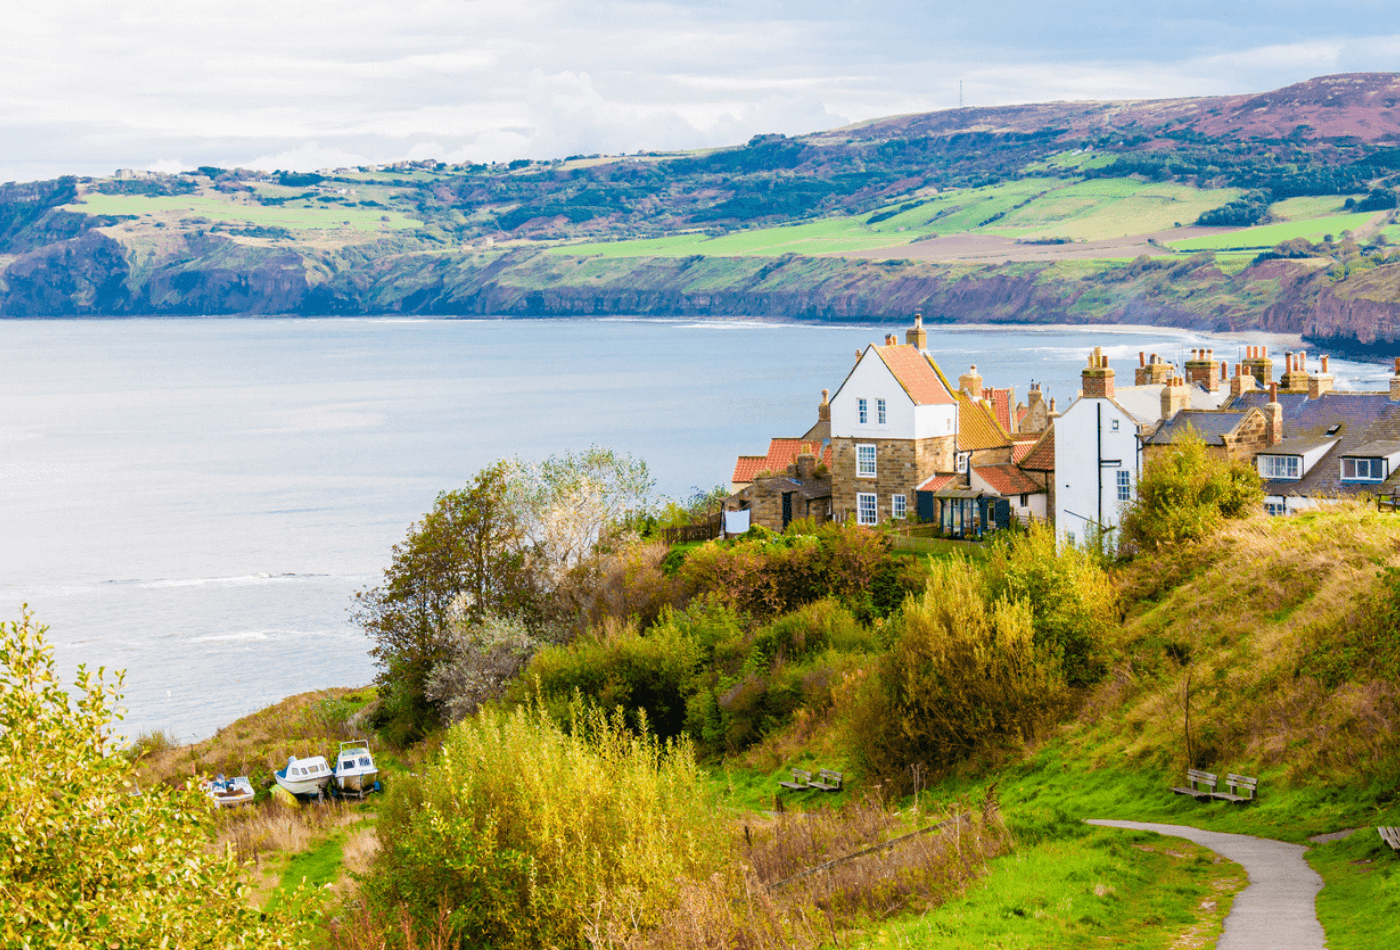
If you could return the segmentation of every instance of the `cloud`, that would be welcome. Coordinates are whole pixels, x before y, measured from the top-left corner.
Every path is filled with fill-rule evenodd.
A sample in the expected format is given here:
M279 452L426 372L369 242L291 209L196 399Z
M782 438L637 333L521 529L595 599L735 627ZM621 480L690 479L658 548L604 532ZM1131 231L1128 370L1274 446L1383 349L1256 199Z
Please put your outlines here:
M427 156L459 161L703 147L741 142L759 132L801 133L884 115L956 106L961 79L970 105L991 105L1057 99L1156 97L1262 91L1329 71L1390 69L1400 55L1400 12L1390 3L1368 0L1328 9L1296 0L1183 0L1167 5L1084 0L1074 7L1017 0L986 8L904 1L854 4L832 0L600 0L587 4L548 0L298 0L183 0L54 0L17 6L0 26L0 133L6 140L0 179L74 172L97 175L171 155L193 165L302 168Z

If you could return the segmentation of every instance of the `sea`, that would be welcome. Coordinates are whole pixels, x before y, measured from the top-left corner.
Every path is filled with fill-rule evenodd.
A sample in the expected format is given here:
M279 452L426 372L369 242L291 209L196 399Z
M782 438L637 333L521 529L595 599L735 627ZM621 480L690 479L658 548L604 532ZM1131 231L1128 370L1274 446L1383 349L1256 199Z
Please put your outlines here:
M800 435L814 422L823 387L835 392L853 365L855 350L905 326L731 320L294 318L0 320L0 622L17 621L26 608L47 629L61 673L69 681L79 665L124 673L121 732L130 737L159 729L179 742L197 741L239 717L294 693L370 683L376 672L366 637L351 618L354 593L376 585L398 541L443 491L462 486L479 469L504 456L534 459L599 444L646 460L662 494L681 499L728 481L737 454L764 454L770 437ZM1143 350L1181 361L1191 348L1207 346L1233 362L1249 339L1140 327L1038 327L930 326L930 349L951 379L975 363L987 386L1014 386L1022 399L1032 380L1063 407L1078 391L1078 375L1092 346L1102 346L1124 379ZM1339 388L1385 388L1386 368L1333 359Z

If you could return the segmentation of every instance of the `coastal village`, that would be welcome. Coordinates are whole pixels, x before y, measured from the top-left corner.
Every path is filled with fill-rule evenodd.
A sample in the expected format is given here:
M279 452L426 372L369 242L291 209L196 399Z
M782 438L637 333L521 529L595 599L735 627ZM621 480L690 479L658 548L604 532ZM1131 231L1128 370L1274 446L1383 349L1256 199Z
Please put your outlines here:
M1249 346L1233 368L1210 349L1195 349L1181 367L1147 351L1139 354L1131 385L1122 385L1101 347L1087 354L1078 395L1061 409L1032 383L1025 402L1017 402L1015 388L987 387L973 365L953 384L930 351L922 316L916 314L902 344L893 333L855 353L855 364L833 392L824 388L815 423L801 436L772 438L766 454L737 458L723 515L723 532L735 534L755 525L781 532L793 520L920 523L947 537L975 538L1014 522L1049 521L1062 541L1077 543L1111 537L1126 506L1133 501L1143 466L1185 438L1200 438L1211 455L1254 464L1264 483L1266 512L1287 515L1342 497L1395 495L1400 457L1400 358L1385 392L1336 391L1326 355L1311 365L1306 351L1287 352L1278 366L1266 346Z

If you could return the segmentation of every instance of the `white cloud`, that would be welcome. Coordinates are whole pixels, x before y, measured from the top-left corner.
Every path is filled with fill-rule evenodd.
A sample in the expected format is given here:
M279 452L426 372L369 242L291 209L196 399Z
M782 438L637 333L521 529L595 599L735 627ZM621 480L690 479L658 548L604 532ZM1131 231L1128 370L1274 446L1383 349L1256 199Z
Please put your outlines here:
M853 5L835 0L600 0L586 5L555 0L298 0L182 0L50 0L45 4L16 4L0 28L0 133L5 139L0 179L71 172L104 174L153 154L176 155L193 164L310 167L421 156L437 149L444 160L484 160L708 146L741 142L758 132L800 133L878 116L955 106L961 78L969 105L991 105L1059 99L1156 97L1262 91L1328 71L1391 69L1400 55L1400 8L1373 0L1328 10L1296 0L1179 0L1163 13L1106 0L1082 0L1070 17L1058 6L1019 0L981 9L911 1Z

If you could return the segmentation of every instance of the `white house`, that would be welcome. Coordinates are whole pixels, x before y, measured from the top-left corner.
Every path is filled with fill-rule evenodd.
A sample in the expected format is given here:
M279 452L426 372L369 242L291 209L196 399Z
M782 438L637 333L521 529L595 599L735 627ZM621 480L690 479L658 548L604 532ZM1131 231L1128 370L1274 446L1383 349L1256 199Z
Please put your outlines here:
M1100 348L1095 349L1083 374L1083 393L1054 423L1055 478L1055 524L1058 537L1075 544L1116 529L1123 508L1134 496L1142 462L1138 419L1115 399L1114 374Z

